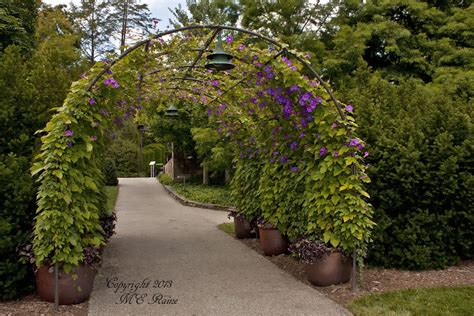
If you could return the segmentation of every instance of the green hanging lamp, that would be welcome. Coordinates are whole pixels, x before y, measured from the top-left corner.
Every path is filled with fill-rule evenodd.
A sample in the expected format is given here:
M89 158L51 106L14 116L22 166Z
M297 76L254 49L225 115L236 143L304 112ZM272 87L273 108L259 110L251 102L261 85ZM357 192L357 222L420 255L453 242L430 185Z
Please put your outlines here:
M178 110L174 104L172 103L166 111L165 114L167 116L177 116L178 114Z
M222 45L222 40L220 34L219 34L217 39L217 43L215 49L206 57L210 61L204 66L208 69L221 71L219 70L228 70L232 69L236 66L230 62L233 56L225 52Z

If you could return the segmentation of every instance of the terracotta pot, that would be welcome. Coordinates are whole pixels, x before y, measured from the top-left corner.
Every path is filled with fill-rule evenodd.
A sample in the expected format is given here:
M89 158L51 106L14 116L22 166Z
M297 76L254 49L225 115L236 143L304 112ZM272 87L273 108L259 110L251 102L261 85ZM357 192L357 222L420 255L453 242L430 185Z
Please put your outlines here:
M346 283L350 280L351 272L351 260L344 257L341 252L334 252L329 255L318 261L311 264L306 264L305 269L308 280L313 284L317 286L325 286L342 283Z
M288 252L288 242L284 236L282 236L278 229L274 228L269 229L260 227L259 228L260 244L265 255L270 256L282 254Z
M250 222L246 219L240 216L235 216L234 219L234 230L236 238L240 239L249 238L251 237L251 227Z
M83 302L89 298L93 288L93 284L96 271L88 265L81 265L76 268L69 274L61 270L59 272L59 282L58 287L59 291L59 305L66 305L77 304ZM54 274L54 268L49 273L49 266L41 266L35 274L37 294L44 300L50 302L54 302L55 289ZM77 279L73 280L72 276L73 274L77 275Z

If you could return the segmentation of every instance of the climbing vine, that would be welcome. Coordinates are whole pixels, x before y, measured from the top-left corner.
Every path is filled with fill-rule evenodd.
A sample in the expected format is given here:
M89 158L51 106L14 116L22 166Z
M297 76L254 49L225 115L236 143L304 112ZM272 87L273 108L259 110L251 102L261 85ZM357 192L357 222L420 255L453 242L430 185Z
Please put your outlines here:
M120 127L124 120L135 118L145 123L148 116L163 112L172 101L192 107L198 104L205 106L210 121L222 138L231 141L236 169L232 184L232 196L238 208L248 219L262 218L277 227L291 238L306 237L322 239L325 243L348 252L369 242L372 223L372 212L362 183L370 181L365 173L364 157L368 154L361 139L356 137L356 125L350 104L338 110L327 91L318 80L307 76L307 70L297 59L308 60L310 56L260 42L247 35L229 32L224 39L225 49L234 55L235 70L215 72L204 69L205 58L196 58L205 51L195 49L204 45L210 33L203 30L193 30L165 37L147 40L140 48L128 50L118 63L108 60L99 63L77 82L72 85L70 94L43 131L42 146L33 170L41 184L38 194L38 215L36 220L34 248L38 265L60 263L69 268L82 262L84 248L101 246L104 239L98 220L104 203L101 193L104 184L101 172L102 154L107 140L113 137L113 129Z

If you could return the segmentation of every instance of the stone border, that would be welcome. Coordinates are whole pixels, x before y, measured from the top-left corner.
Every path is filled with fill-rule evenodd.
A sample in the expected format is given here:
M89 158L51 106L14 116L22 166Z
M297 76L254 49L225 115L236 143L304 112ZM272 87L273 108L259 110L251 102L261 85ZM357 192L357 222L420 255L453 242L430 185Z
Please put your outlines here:
M181 204L184 205L188 206L208 209L220 211L225 211L229 212L236 209L232 207L214 204L208 203L198 202L189 200L180 195L170 186L165 185L162 183L158 181L163 187L167 193Z

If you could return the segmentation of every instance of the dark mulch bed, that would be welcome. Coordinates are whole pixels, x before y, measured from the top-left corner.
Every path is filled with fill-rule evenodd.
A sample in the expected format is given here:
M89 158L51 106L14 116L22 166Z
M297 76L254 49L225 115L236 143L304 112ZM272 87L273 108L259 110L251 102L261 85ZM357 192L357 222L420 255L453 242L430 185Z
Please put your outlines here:
M44 315L53 315L76 316L88 316L88 302L81 303L81 304L65 306L59 306L59 312L55 313L54 304L42 301L35 293L18 300L5 302L0 302L0 315L17 316Z
M358 280L357 291L353 292L351 288L350 283L325 287L320 287L314 286L307 281L302 263L293 258L288 255L280 255L271 257L266 256L267 259L299 280L326 294L331 299L341 304L346 305L352 300L366 294L390 291L409 288L436 287L453 286L470 284L474 284L474 261L465 261L458 265L444 270L414 271L404 271L393 269L374 268L370 267L363 269L362 280ZM245 239L241 242L263 255L258 239Z

